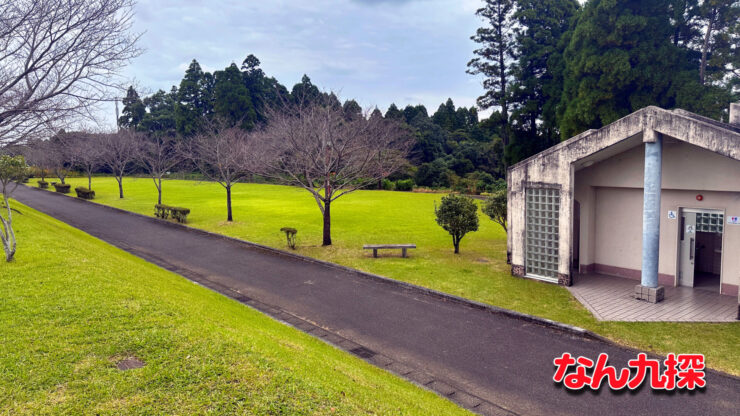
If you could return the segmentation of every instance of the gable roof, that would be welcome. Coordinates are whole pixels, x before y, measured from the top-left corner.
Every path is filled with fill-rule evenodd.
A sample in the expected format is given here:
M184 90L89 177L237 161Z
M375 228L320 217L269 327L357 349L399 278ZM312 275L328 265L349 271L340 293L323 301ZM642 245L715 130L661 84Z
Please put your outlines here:
M572 163L606 149L629 140L642 142L642 132L650 130L722 155L740 161L740 126L727 124L680 109L668 110L650 105L599 129L588 130L545 150L510 167L509 171L521 169L533 163L555 164Z

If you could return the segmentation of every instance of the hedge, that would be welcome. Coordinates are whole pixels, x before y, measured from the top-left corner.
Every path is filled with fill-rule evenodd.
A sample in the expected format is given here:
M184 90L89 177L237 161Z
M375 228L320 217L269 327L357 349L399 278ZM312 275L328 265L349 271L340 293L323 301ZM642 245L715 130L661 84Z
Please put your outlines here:
M75 190L77 194L77 197L84 199L91 200L95 198L95 191L93 190L89 190L88 188L84 187L76 187Z
M395 182L394 189L397 191L412 191L414 187L414 180L412 179L408 179L406 180L399 180Z
M156 204L155 207L155 211L154 215L159 218L166 219L171 218L175 219L178 223L186 223L188 214L190 213L190 209L186 208L169 206L160 204Z
M46 189L49 187L49 183L45 181L41 180L39 180L38 182L37 180L38 186L38 187L42 189Z
M57 192L66 194L70 192L71 186L70 184L54 183L53 184L53 185L56 191Z

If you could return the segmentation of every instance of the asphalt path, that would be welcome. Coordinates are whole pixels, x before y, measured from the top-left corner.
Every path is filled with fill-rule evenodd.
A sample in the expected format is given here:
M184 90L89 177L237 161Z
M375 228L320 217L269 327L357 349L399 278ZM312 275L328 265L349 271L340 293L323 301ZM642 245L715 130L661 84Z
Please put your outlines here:
M272 315L286 312L364 348L359 350L388 357L394 363L388 369L451 398L476 412L488 414L555 415L739 415L740 379L711 371L706 374L707 387L696 391L656 392L647 387L632 391L613 392L609 390L571 392L551 380L554 373L553 359L565 352L594 359L602 352L609 354L610 363L620 368L637 355L635 351L502 314L492 313L415 290L369 278L342 269L271 252L237 241L210 235L68 197L21 186L13 193L15 199L107 242L188 277L198 276L216 287L227 288L267 306ZM484 399L483 405L478 401L466 402L470 397Z

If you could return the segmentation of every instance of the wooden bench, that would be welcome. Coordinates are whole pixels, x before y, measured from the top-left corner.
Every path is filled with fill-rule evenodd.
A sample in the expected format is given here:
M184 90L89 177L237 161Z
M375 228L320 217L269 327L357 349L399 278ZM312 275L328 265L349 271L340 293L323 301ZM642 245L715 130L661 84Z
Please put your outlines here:
M372 249L373 251L373 257L378 257L377 253L379 249L402 249L402 257L407 258L407 249L415 249L417 245L413 244L385 244L383 245L364 245L363 249L367 250Z

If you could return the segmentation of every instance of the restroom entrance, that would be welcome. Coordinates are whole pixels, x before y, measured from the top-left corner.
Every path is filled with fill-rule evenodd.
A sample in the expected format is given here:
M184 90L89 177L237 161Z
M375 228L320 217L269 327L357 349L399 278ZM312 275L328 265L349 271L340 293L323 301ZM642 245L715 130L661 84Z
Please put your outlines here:
M720 210L704 209L681 209L679 237L679 262L678 285L719 292L720 290L723 247L724 221L724 212Z

